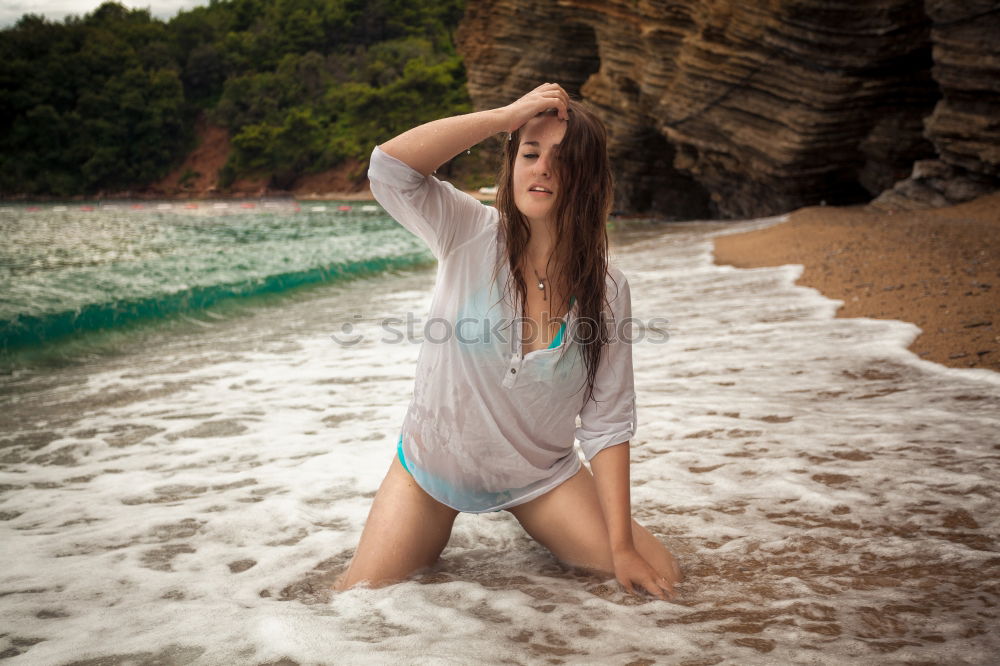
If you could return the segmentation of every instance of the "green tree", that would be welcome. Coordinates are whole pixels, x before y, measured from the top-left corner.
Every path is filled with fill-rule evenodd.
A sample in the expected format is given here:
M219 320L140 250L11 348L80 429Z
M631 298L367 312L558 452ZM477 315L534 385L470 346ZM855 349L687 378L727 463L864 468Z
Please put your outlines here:
M27 14L11 28L0 31L0 193L69 194L136 187L155 180L178 162L191 144L195 114L202 110L231 130L233 151L223 173L225 182L247 173L267 174L277 186L288 186L302 173L333 166L346 159L365 160L374 143L419 122L469 109L462 67L450 39L463 10L463 0L213 0L209 5L181 12L167 23L152 17L148 10L135 10L108 1L89 14L56 23Z

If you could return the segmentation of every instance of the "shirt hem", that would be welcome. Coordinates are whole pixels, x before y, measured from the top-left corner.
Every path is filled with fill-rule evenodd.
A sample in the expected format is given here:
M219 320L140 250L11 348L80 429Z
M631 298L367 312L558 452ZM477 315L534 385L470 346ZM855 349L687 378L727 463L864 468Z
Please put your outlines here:
M415 482L432 498L450 508L461 513L470 513L474 514L494 512L511 508L532 500L546 493L560 485L578 472L582 464L574 448L572 452L575 463L569 467L569 471L551 478L559 479L555 483L531 492L525 495L491 508L474 510L455 507L436 496L421 484L417 477L413 476Z

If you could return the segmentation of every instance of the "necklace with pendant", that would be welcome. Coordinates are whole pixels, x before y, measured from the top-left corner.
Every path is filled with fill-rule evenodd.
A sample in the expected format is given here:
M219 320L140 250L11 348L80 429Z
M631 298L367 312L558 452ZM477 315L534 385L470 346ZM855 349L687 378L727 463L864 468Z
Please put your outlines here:
M544 282L548 279L546 278L541 278L533 266L533 272L535 273L537 282L537 286L542 292L543 296L543 300L547 300L545 290L545 286Z

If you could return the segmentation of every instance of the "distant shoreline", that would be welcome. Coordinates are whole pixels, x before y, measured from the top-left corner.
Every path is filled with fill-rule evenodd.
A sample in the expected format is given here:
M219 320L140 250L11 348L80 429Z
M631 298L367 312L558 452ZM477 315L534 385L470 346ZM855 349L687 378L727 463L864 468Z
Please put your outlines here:
M784 222L766 228L714 238L714 263L746 268L799 264L805 267L797 283L817 289L828 298L844 301L835 316L902 320L916 324L922 330L909 349L921 358L955 368L979 368L1000 371L1000 192L954 206L927 210L886 212L866 206L839 207L813 206L794 210Z
M78 206L120 202L168 202L175 203L224 202L275 201L316 201L375 202L370 190L366 189L361 191L298 194L291 192L274 192L255 194L237 192L233 193L204 194L200 193L196 196L142 193L116 193L104 197L75 195L71 197L50 197L30 198L12 197L0 198L0 206L9 205L68 205ZM469 195L481 201L495 201L495 194L483 194L475 190L463 190Z

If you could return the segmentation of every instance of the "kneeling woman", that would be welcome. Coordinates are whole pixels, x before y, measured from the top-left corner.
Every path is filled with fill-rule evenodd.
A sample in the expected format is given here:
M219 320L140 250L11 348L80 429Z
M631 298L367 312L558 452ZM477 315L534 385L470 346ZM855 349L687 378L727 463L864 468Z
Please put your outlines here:
M529 534L566 564L612 575L632 594L636 585L665 600L682 576L676 560L660 541L630 517L629 441L635 433L636 419L631 343L626 329L631 310L629 285L622 271L608 263L607 219L613 190L603 123L556 84L544 84L505 107L438 120L413 128L374 149L368 174L375 199L402 225L425 241L439 262L430 316L418 360L414 395L404 420L397 453L376 495L352 562L334 585L340 591L361 582L374 586L395 582L434 564L446 545L458 512L510 511ZM487 206L431 175L446 161L499 131L509 133L498 180L496 207ZM572 445L576 437L593 472L582 464Z

